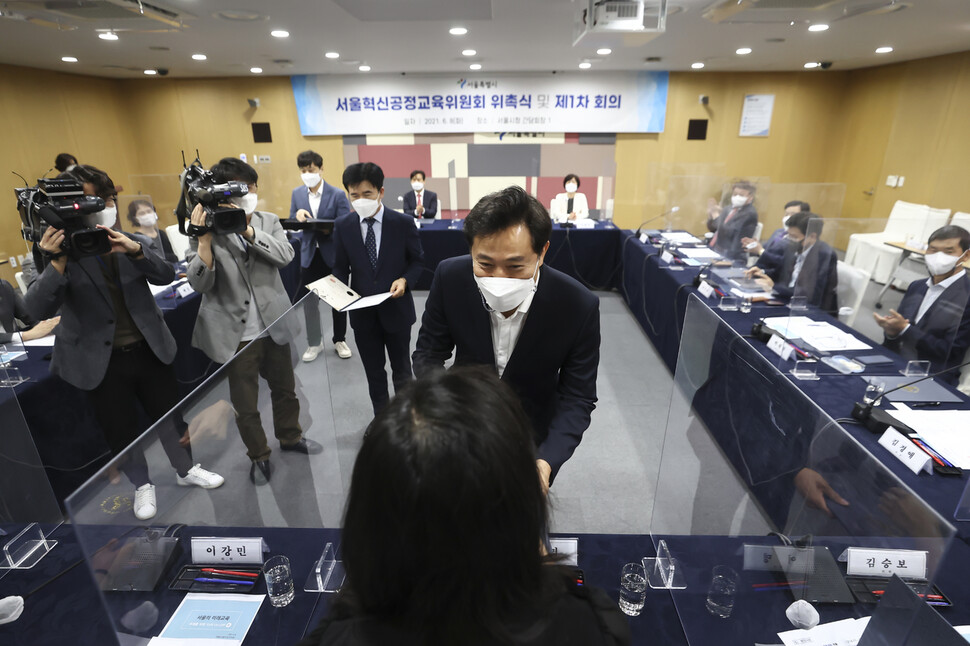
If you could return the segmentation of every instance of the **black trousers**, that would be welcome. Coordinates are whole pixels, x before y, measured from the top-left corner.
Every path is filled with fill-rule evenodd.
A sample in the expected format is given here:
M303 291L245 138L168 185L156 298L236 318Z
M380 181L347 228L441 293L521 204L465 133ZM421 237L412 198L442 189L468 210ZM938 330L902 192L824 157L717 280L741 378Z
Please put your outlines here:
M385 364L385 352L390 361L395 392L413 378L410 356L410 327L394 332L388 332L379 326L360 330L355 329L355 340L364 368L368 384L369 392L375 416L388 402L389 397Z
M113 351L104 379L89 395L97 418L113 456L117 456L145 430L139 423L138 404L142 406L152 425L179 403L178 386L173 367L160 361L145 341ZM171 465L183 477L193 465L191 450L179 444L179 440L187 427L182 419L169 418L157 429L158 437ZM136 487L151 483L142 445L131 450L119 467Z
M319 345L322 341L322 331L320 315L320 308L324 307L331 310L333 322L333 343L345 341L347 326L347 313L335 310L326 305L320 299L316 299L305 306L304 313L306 324L308 345L313 346ZM315 253L310 265L306 268L301 268L301 287L297 294L297 300L301 299L308 293L307 284L332 273L331 269L318 252Z

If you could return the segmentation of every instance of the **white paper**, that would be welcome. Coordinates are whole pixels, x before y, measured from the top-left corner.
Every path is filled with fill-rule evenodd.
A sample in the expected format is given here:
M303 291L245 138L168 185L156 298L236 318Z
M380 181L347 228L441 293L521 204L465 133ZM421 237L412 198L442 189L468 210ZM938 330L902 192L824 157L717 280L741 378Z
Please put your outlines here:
M380 304L392 297L390 292L385 292L383 293L377 294L360 298L342 309L342 311L348 311L372 307Z
M946 460L963 469L970 469L970 411L962 410L943 410L931 411L915 409L889 411L891 416L911 428L934 450L943 456Z
M153 297L156 297L164 293L168 293L172 291L173 287L181 283L187 281L183 277L182 279L178 279L167 285L156 285L149 283L149 287Z
M682 243L700 243L700 240L688 232L677 231L675 232L667 232L661 233L661 237L666 241Z
M242 641L238 640L210 639L167 638L163 637L153 637L147 646L241 646Z
M361 298L355 291L331 274L325 277L307 284L307 288L333 308L339 311L343 311L347 306Z
M753 94L745 96L739 132L739 136L746 137L769 137L773 109L774 95L770 94Z
M55 341L55 334L51 334L40 338L31 340L23 341L23 345L27 347L50 347L54 345Z
M806 316L766 317L764 325L790 339L800 339L820 352L846 351L870 349L872 346L865 343L853 335L844 331L825 321L816 321Z
M214 638L222 644L229 642L242 643L266 595L242 594L219 594L187 593L158 637L176 639L183 644L200 644L208 642ZM217 617L229 617L221 621Z
M679 250L683 254L688 257L700 260L716 260L721 258L720 254L712 249L706 248L684 248Z
M784 646L855 646L860 639L871 617L863 617L856 619L851 618L819 625L809 630L798 629L778 633L778 637L782 640Z

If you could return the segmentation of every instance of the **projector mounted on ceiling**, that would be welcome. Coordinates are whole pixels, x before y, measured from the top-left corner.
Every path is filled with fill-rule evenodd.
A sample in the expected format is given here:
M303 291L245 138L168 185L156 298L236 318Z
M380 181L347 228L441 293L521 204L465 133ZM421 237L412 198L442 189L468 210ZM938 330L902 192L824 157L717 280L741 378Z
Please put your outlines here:
M592 34L600 35L621 34L646 34L648 40L665 31L667 14L667 0L585 0L580 3L581 8L577 14L574 25L573 46L577 45L586 36Z

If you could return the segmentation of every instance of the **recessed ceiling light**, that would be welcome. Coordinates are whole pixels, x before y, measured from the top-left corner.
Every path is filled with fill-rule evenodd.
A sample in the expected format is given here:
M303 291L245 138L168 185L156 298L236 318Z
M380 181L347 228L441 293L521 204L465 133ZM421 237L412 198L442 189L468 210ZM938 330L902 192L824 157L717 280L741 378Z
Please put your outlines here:
M596 50L597 55L604 56L610 55L613 51L609 48L601 48Z
M153 69L145 69L143 73L146 75L155 75L157 74L157 70Z
M820 32L825 31L829 29L829 25L822 23L817 24L809 25L808 30L811 32Z
M459 36L467 34L468 31L467 28L461 27L453 27L448 30L451 35Z
M752 49L747 47L743 47L736 50L736 54L739 55L747 55L751 53Z
M278 38L286 38L290 35L288 31L284 30L271 30L271 36Z
M338 52L332 51L330 51L325 53L325 57L329 59L338 59L340 55Z
M98 34L98 37L103 40L112 41L117 41L119 38L117 34L113 32L110 31L106 32L102 32Z
M894 51L893 47L888 46L884 46L882 47L878 47L875 51L875 53L879 54L883 54L890 53Z
M259 67L252 67L251 69L250 67L250 72L254 74L259 74L263 72L263 69Z
M71 56L65 56L61 58L62 61L68 63L74 63L78 62L78 58Z
M803 67L806 69L813 69L819 67L820 64L817 62L806 62Z
M705 67L705 64L702 62L696 62L691 65L692 69L701 69Z
M577 66L581 69L587 69L591 68L591 63L587 62L582 62Z
M463 56L475 56L477 53L477 51L473 49L466 49L461 52Z
M478 63L474 63L469 65L469 69L475 71L480 70L482 69L482 65Z
M207 56L204 54L198 53L192 55L192 59L198 61L203 61L207 60Z
M359 71L363 72L367 72L371 71L371 67L370 66L365 64L366 65L361 65L358 67Z

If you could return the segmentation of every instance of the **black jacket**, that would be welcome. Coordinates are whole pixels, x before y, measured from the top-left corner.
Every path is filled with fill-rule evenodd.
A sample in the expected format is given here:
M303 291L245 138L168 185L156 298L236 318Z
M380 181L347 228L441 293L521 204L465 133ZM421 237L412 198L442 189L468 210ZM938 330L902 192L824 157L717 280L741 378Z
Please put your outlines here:
M809 304L834 315L838 314L837 288L838 284L836 253L826 242L816 241L808 251L794 287L789 287L797 258L796 247L792 244L785 252L780 266L766 272L775 283L774 292L783 297L802 296L807 298Z
M711 247L729 259L736 260L744 259L747 255L741 244L742 237L753 237L758 223L758 215L753 204L746 204L731 218L729 222L725 222L733 209L730 205L724 208L716 219L708 223L708 228L716 234L712 240Z

